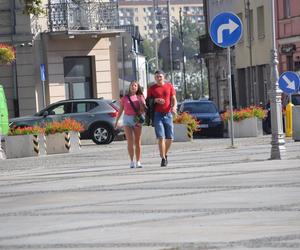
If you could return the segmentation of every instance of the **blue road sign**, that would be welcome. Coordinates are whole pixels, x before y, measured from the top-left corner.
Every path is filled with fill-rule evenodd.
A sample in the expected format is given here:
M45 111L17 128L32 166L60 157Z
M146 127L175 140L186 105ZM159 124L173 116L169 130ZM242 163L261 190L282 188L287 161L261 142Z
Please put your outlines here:
M285 71L287 72L282 73L280 77L279 76L279 81L278 81L280 89L284 92L288 94L290 94L298 91L299 90L300 82L300 78L298 74L294 72L289 71Z
M41 64L40 67L40 75L41 81L45 81L46 80L45 65L46 64Z
M210 35L212 40L217 46L225 48L230 47L237 43L240 39L242 34L243 26L242 28L242 23L238 16L230 12L223 12L214 17L214 18L210 26Z

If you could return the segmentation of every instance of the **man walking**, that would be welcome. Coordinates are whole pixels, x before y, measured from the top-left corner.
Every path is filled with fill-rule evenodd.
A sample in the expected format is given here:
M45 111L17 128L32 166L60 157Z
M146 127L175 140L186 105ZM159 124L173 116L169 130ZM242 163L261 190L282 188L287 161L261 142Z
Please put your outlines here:
M155 73L155 79L156 83L149 88L148 91L147 98L153 98L155 107L154 120L154 124L156 136L158 140L160 154L161 160L161 167L167 166L168 162L167 155L171 145L174 138L173 120L173 116L176 112L177 105L176 94L175 90L173 86L170 82L165 82L165 76L163 71L157 70Z

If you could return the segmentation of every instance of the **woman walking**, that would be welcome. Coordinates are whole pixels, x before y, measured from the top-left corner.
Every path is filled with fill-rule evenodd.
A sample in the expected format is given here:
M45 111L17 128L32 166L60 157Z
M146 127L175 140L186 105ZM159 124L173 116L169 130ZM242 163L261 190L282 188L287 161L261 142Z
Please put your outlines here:
M130 168L136 168L134 167L140 168L142 167L141 162L141 139L142 125L143 121L141 120L138 121L137 118L138 115L144 114L145 110L145 99L140 86L137 81L132 81L129 86L129 93L122 98L120 104L120 109L116 121L115 126L116 128L119 120L124 110L123 120L123 124L126 137L127 141L127 147L130 160ZM135 156L136 162L134 162L134 154Z

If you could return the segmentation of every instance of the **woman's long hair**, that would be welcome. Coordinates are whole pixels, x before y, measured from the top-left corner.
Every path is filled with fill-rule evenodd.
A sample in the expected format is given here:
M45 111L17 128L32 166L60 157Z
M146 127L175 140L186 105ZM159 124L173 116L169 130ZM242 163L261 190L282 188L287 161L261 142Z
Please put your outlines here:
M131 94L131 85L135 83L137 84L138 88L136 94L136 95L141 96L143 95L142 87L140 85L136 80L135 80L131 81L131 82L129 86L129 90L128 93Z

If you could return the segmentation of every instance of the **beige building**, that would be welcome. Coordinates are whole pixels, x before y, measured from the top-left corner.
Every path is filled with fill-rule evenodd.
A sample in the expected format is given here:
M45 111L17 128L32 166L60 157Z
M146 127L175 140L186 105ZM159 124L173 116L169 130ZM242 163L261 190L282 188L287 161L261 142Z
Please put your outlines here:
M158 28L157 37L162 38L168 35L168 14L167 1L155 0L119 0L119 15L120 25L128 25L132 24L138 26L142 37L153 41L154 37L154 8L155 10L156 20L156 24ZM179 21L180 9L181 7L182 16L189 19L194 23L204 23L203 8L202 0L171 0L170 3L171 12L170 14L173 20Z
M227 11L237 14L240 18L243 24L243 33L241 39L235 46L231 47L232 82L233 92L233 103L236 108L252 105L264 105L269 101L268 92L270 85L270 66L271 30L271 1L257 0L247 0L243 1L233 0L206 0L205 5L207 9L207 31L212 20L219 13ZM217 104L220 109L225 109L229 101L229 94L227 80L227 51L212 44L208 34L202 39L201 44L205 58L209 73L210 91L210 96Z
M10 117L33 114L44 106L59 100L74 98L102 97L107 98L119 98L119 92L117 62L117 45L116 36L120 34L119 30L108 29L117 25L117 4L113 2L97 1L81 2L80 6L70 1L43 0L44 6L48 13L38 18L23 14L24 6L17 0L0 0L0 43L12 44L16 50L16 62L12 65L0 66L0 83L4 85L8 103ZM45 81L41 82L40 65L45 65Z
M239 16L242 21L244 29L244 33L242 38L235 48L237 76L238 86L237 84L238 102L240 106L246 106L252 104L266 104L268 101L268 92L270 84L270 64L271 56L270 51L272 44L272 31L271 24L272 26L271 9L271 1L257 0L253 0L251 1L235 1L234 8L234 12Z

